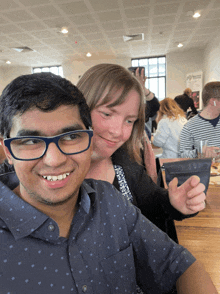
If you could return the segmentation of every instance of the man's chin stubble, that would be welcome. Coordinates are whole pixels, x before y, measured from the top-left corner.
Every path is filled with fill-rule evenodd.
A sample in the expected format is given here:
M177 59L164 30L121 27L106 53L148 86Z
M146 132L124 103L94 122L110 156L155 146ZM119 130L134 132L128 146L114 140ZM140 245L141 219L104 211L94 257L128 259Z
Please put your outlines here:
M60 201L53 201L50 199L42 198L42 196L37 193L29 191L28 189L21 184L32 199L42 204L49 206L54 207L62 205L66 203L76 196L77 195L79 190L76 191L78 192L73 192L73 193L65 197L66 198Z

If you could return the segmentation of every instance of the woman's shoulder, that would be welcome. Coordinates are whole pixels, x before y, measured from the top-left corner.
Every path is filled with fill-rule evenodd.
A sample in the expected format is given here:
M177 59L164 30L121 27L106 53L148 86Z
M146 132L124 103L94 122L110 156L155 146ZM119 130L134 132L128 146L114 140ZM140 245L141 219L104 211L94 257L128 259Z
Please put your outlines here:
M167 115L163 115L163 117L159 120L158 125L159 126L165 126L169 124L172 120L173 119L170 119Z
M131 159L126 149L122 147L121 147L115 151L112 156L112 161L114 165L119 165L123 167L123 169L131 171L132 174L134 170L136 173L137 171L141 171L145 168L143 167L145 166L141 165L134 160Z
M159 122L159 123L162 122L160 123L165 123L173 119L167 116L168 115L163 115Z

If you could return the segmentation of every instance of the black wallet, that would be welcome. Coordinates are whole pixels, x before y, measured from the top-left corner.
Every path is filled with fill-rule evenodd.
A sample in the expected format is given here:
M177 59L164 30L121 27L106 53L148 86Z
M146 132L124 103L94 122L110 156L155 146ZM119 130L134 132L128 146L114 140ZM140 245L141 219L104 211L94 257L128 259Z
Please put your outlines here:
M200 177L200 182L204 184L205 186L205 192L206 194L209 185L210 173L210 171L212 160L211 158L206 158L204 159L198 159L186 160L174 162L170 162L164 163L162 168L166 169L165 170L166 181L167 185L168 185L171 180L176 177L178 178L178 186L182 185L185 181L193 175L196 175Z

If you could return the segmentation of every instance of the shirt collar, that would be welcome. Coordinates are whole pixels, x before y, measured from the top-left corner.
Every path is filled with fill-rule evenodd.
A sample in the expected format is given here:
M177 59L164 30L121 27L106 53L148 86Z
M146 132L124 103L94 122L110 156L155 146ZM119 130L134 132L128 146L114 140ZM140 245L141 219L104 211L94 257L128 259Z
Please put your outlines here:
M50 218L46 215L31 205L26 202L15 194L11 189L16 187L19 183L18 179L15 172L11 173L5 174L0 176L0 204L1 208L0 213L0 227L4 228L6 227L10 230L13 235L15 239L19 239L29 235L41 226L45 222ZM92 203L94 203L95 191L85 180L81 186L79 196L80 202L79 204L88 215Z
M97 192L88 184L87 180L83 180L85 181L82 183L79 195L81 198L81 205L82 207L88 215L91 205L92 204L93 204L95 199L94 194Z
M0 183L0 204L1 202L0 219L5 223L6 227L10 230L16 240L17 239L22 238L30 234L40 226L45 220L49 218L48 216L42 213L19 197L8 187L1 182ZM3 228L5 226L0 223Z

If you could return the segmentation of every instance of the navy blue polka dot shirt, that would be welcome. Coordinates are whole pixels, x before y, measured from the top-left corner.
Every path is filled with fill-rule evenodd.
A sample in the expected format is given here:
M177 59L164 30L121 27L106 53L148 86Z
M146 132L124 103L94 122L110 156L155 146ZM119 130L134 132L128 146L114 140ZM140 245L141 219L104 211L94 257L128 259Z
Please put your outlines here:
M0 181L0 294L38 294L87 293L91 294L130 293L136 293L136 283L146 293L154 294L159 293L166 293L176 282L178 278L196 259L183 247L175 243L141 214L139 210L126 199L109 183L95 180L85 180L81 187L79 197L79 208L73 218L69 238L59 237L59 229L57 223L52 219L27 203L13 193L11 189Z

